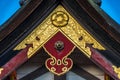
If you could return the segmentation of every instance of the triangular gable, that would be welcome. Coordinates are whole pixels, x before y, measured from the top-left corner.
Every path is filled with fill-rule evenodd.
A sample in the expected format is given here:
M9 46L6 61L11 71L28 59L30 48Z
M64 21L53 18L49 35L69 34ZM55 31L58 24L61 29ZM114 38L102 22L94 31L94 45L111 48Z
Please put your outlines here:
M60 32L65 36L77 47L88 57L92 60L97 61L95 62L99 64L99 66L102 66L105 70L105 71L109 72L109 73L114 79L118 78L120 77L116 75L118 74L119 76L119 71L118 71L116 66L113 63L103 56L93 48L95 48L99 50L105 50L105 49L100 43L95 40L95 38L91 36L89 32L85 29L84 28L83 29L84 25L80 24L65 10L62 6L58 6L43 22L28 35L21 43L16 46L13 50L17 50L19 52L16 56L9 60L6 64L1 67L1 73L0 78L2 78L8 75L11 71L15 69L20 65L27 60L33 55L42 47L44 46L44 44L58 32ZM69 18L69 20L66 19L66 17L65 17L65 21L68 21L67 24L66 22L62 24L66 24L65 25L58 24L60 23L55 23L51 22L51 16L53 16L53 14L58 14L55 12L60 12L58 11L63 12L62 15L67 15ZM108 65L105 69L103 63L102 65L101 62L101 60L99 61L96 59L95 58L93 54L95 54L106 63L104 64L108 63L109 66ZM109 71L109 67L113 70L111 71ZM64 3L63 5L65 6ZM93 45L92 47L90 46ZM115 72L114 70L115 68ZM64 16L63 17L64 19Z
M60 31L61 32L72 42L75 44L73 45L75 45L89 57L90 57L91 53L89 49L90 48L85 47L88 46L85 44L93 44L93 47L101 50L105 50L105 48L100 45L87 31L83 28L82 27L80 24L78 24L76 20L68 13L67 12L62 6L58 6L54 11L55 12L50 13L52 14L48 16L50 17L48 17L34 30L32 32L27 38L26 36L26 40L25 38L16 48L13 49L16 50L20 50L25 48L26 46L26 44L33 45L31 49L30 49L28 53L28 57L32 56L32 54L33 54L38 50L54 35L58 32ZM57 26L56 28L56 25L60 25L57 23L54 25L53 23L52 25L51 16L55 17L54 15L58 16L57 15L57 11L58 13L61 12L66 13L69 17L69 22L65 24L67 25L63 26ZM35 38L41 39L37 41L38 40ZM65 23L64 21L63 23ZM64 16L63 17L64 19Z

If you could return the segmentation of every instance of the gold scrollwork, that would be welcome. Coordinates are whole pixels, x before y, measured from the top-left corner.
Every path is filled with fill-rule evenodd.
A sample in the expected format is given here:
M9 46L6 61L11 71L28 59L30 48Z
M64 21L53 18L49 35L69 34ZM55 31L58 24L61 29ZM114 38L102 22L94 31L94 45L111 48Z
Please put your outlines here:
M63 67L62 70L64 72L68 71L68 68L67 67Z
M91 56L90 48L86 47L86 43L93 44L93 47L98 49L105 50L105 48L90 35L76 20L61 6L58 6L42 23L35 29L31 32L31 34L26 37L21 43L14 48L14 50L20 50L25 48L26 46L26 44L32 44L33 46L29 48L28 52L27 55L28 53L28 58L29 58L40 48L55 34L59 31L60 31L75 45L86 55L89 57ZM65 26L63 27L54 27L56 26Z
M112 66L119 79L120 79L120 67Z
M63 11L69 16L69 20L68 24L64 27L61 27L60 29L65 36L70 40L72 41L70 42L73 42L83 53L89 57L91 56L91 52L89 48L85 46L87 45L85 44L94 44L92 46L95 48L102 50L105 50L105 48L91 36L78 22L68 13L65 9L60 6L61 7L61 11Z
M98 49L105 50L105 48L90 35L73 17L61 6L58 6L42 23L36 28L21 42L13 49L16 50L20 50L25 48L26 46L26 44L32 44L33 46L29 48L28 52L27 53L29 59L37 50L38 50L51 38L59 31L65 35L71 42L83 52L86 56L90 57L91 55L90 49L87 46L86 48L86 44L93 44L93 47ZM65 57L61 60L56 61L56 58L51 55L48 53L52 58L47 59L46 61L47 63L47 60L51 60L51 65L55 65L57 62L57 66L58 65L62 64L65 65L62 69L63 72L59 74L55 73L56 69L55 67L50 68L50 69L47 67L49 70L50 71L58 75L64 74L65 73L71 69L72 67L72 66L69 67L71 68L67 68L66 65L69 65L68 64L67 60L71 61L71 65L72 65L73 65L73 63L71 59L67 58L68 55L70 55L70 53ZM117 69L118 73L117 71L119 78L120 76L119 77L120 74L118 70ZM2 72L2 69L1 70Z
M52 67L51 70L53 72L57 71L56 70L56 68Z
M48 62L46 61L51 60L50 65L55 65L56 63L56 58L51 57L53 58L49 58L45 61Z
M66 57L65 57L62 59L62 63L65 65L68 65L68 61L67 63L66 59L71 59ZM72 62L72 59L71 60Z
M37 50L38 50L42 47L45 42L47 42L47 40L51 38L58 30L59 29L53 26L55 25L52 25L51 21L50 16L44 20L38 27L31 32L31 34L30 34L18 45L13 49L16 50L20 50L25 48L26 46L26 44L32 44L33 46L29 48L28 52L27 53L29 59Z
M61 65L61 63L62 63L60 59L57 60L57 65Z

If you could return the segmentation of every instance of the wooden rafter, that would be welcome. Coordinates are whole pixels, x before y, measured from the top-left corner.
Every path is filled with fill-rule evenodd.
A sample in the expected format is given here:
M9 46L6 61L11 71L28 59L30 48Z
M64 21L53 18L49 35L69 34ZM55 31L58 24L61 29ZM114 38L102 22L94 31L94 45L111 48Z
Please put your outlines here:
M8 35L16 28L18 27L18 25L20 25L38 6L42 2L42 0L34 0L34 1L30 1L29 4L24 7L24 8L22 8L22 10L19 11L19 13L16 14L16 15L14 15L14 17L12 17L12 19L4 25L3 25L4 29L3 30L1 30L1 32L0 32L0 41L5 38ZM8 24L6 25L6 24ZM6 26L8 26L6 27ZM7 32L7 33L6 33Z
M66 74L59 76L54 75L54 80L66 80Z
M20 79L21 80L30 80L28 79L33 80L38 77L47 72L48 72L48 71L45 66L43 66L39 68L32 72Z
M71 71L82 77L87 80L101 80L99 79L93 75L89 73L81 68L75 65L74 65Z

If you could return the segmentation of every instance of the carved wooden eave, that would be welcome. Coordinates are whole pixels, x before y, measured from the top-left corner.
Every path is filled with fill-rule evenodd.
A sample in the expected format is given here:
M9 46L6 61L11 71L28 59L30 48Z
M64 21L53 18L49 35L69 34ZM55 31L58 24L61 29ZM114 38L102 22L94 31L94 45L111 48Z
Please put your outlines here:
M12 32L15 28L19 27L22 22L30 15L31 15L31 14L38 6L42 1L43 0L36 0L34 1L30 1L29 4L25 5L27 6L23 6L14 14L15 15L11 17L6 23L2 25L2 28L0 28L0 32L1 30L0 35L0 42L2 40Z
M52 11L56 10L57 11L56 7L57 8L60 4L63 8L59 10L61 11L65 11L65 12L70 18L70 22L74 21L76 23L77 27L70 26L74 29L72 33L66 31L69 30L69 27L61 27L57 26L60 28L55 27L55 24L50 27L46 28L52 30L47 37L46 37L41 41L47 40L55 35L55 33L60 32L66 36L76 47L80 49L83 53L100 67L107 73L112 77L115 79L120 79L120 74L119 70L120 64L119 60L120 58L120 26L107 16L96 4L89 0L32 0L24 7L15 16L5 24L3 29L1 29L0 36L0 74L0 79L3 79L19 66L29 59L31 57L46 43L44 42L40 44L37 44L37 40L39 40L39 36L38 37L36 33L35 39L36 38L35 42L29 41L31 42L27 42L27 39L30 40L29 37L34 34L33 33L38 30L37 28L45 28L44 22L45 24L49 24L50 20L50 16L55 12ZM80 32L81 28L84 34L85 33L86 33L88 41L83 41L85 47L81 48L82 45L77 42L77 39L82 40L82 36L72 35L75 32ZM94 43L96 45L91 46L90 43ZM41 30L43 33L47 33L47 30L44 32ZM38 45L36 49L34 45ZM44 19L48 18L48 21ZM39 35L41 36L47 36L45 35ZM29 49L32 47L34 49ZM82 33L78 33L76 34L80 34ZM22 44L22 47L18 47L21 46ZM70 25L71 24L67 23L68 24ZM91 41L88 40L93 40ZM103 63L100 62L102 61Z

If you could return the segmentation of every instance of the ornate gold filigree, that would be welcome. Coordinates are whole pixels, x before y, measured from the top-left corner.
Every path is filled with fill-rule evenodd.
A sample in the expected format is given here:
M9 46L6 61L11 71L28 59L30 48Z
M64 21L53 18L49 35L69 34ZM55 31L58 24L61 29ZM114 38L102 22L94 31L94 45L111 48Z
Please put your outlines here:
M90 49L87 46L86 48L86 44L93 44L92 46L95 48L103 50L105 50L105 48L90 35L76 20L61 6L58 6L42 23L35 29L21 42L13 49L16 50L20 50L25 48L26 46L26 44L32 44L32 47L30 47L27 53L29 59L37 50L38 50L51 38L59 31L63 34L77 47L87 56L90 57L91 55ZM69 58L65 57L61 60L56 60L56 58L54 57L48 59L51 60L50 64L53 65L55 65L57 62L57 65L62 65L60 64L67 65L68 65L67 59L68 59L71 61ZM72 67L72 66L69 68L64 67L62 68L63 72L64 73L59 74L55 73L56 69L53 67L51 67L49 71L50 71L58 75L64 74L65 73L71 69ZM71 62L72 64L73 66L73 63ZM118 74L120 74L119 71Z
M56 68L52 67L51 69L51 73L52 72L56 71Z
M0 75L4 69L2 68L0 68Z
M30 57L40 48L55 34L59 31L60 31L71 41L86 55L89 57L91 56L91 53L88 47L86 47L86 43L93 44L94 49L95 48L104 50L105 48L90 35L76 20L61 6L58 6L42 23L35 29L31 32L31 34L26 37L15 49L14 47L14 50L18 50L23 49L26 47L26 44L32 44L33 46L29 48L28 55L28 57ZM60 19L59 17L55 17L59 14L60 14ZM56 26L63 26L65 27L54 27ZM58 22L60 21L62 21L60 20L64 21L61 23ZM54 21L58 21L54 24L53 20ZM55 18L59 18L58 20ZM64 25L62 24L64 23Z
M59 29L53 26L55 25L52 25L51 20L49 15L48 18L47 18L35 29L31 32L32 33L28 35L18 46L13 49L16 50L20 50L25 48L26 46L26 44L32 44L33 46L29 48L28 52L27 55L28 53L28 58L29 58L38 50L42 47L45 42L47 42L47 40L53 36L58 30Z
M63 33L63 34L67 36L69 40L70 39L83 53L85 53L89 58L91 55L91 53L89 48L85 46L87 45L85 44L93 44L93 47L101 50L105 50L105 48L91 36L78 22L68 13L65 9L61 7L61 11L63 11L69 16L69 20L68 24L64 27L61 27L60 29Z
M62 70L63 71L65 72L69 70L68 69L67 67L63 67Z
M72 59L64 57L61 61L60 59L56 60L55 56L54 58L52 57L52 58L48 58L45 63L47 69L51 72L59 76L64 74L69 71L72 67L73 66L73 62ZM55 72L57 71L57 69L59 68L59 69L62 68L62 72L60 73ZM49 65L54 66L50 68L47 66L48 63L47 63L50 60L51 61ZM69 65L70 67L67 66L68 65L68 62L67 61L71 62L71 67L70 64ZM62 67L60 67L60 68L58 67L57 68L55 66L61 66L62 65ZM65 67L63 67L65 65ZM63 62L63 61L65 61ZM55 60L55 61L54 61ZM63 67L63 68L62 67Z
M62 27L66 25L67 25L69 18L67 14L62 11L58 11L54 13L53 14L51 17L52 24L56 26L57 27Z
M43 46L44 50L51 56L51 58L49 58L45 61L45 65L47 69L51 72L59 76L64 74L69 71L72 67L73 66L73 62L71 58L67 58L74 50L75 49L75 45L73 48L66 56L63 57L62 60L61 59L57 59L55 56L53 56L46 50L46 48ZM60 71L60 68L62 68L62 70L63 72L59 73L56 72L57 69L55 68L55 66L61 66L62 65L62 67L60 67L60 68L59 67L56 67L59 68ZM51 62L49 63L49 66L51 65L53 67L50 68L50 67L47 66L48 62ZM71 63L71 65L69 63ZM68 67L68 65L70 66ZM65 67L63 67L64 65ZM69 62L68 62L69 61ZM63 68L62 67L63 67Z
M120 67L112 66L118 77L120 80Z

